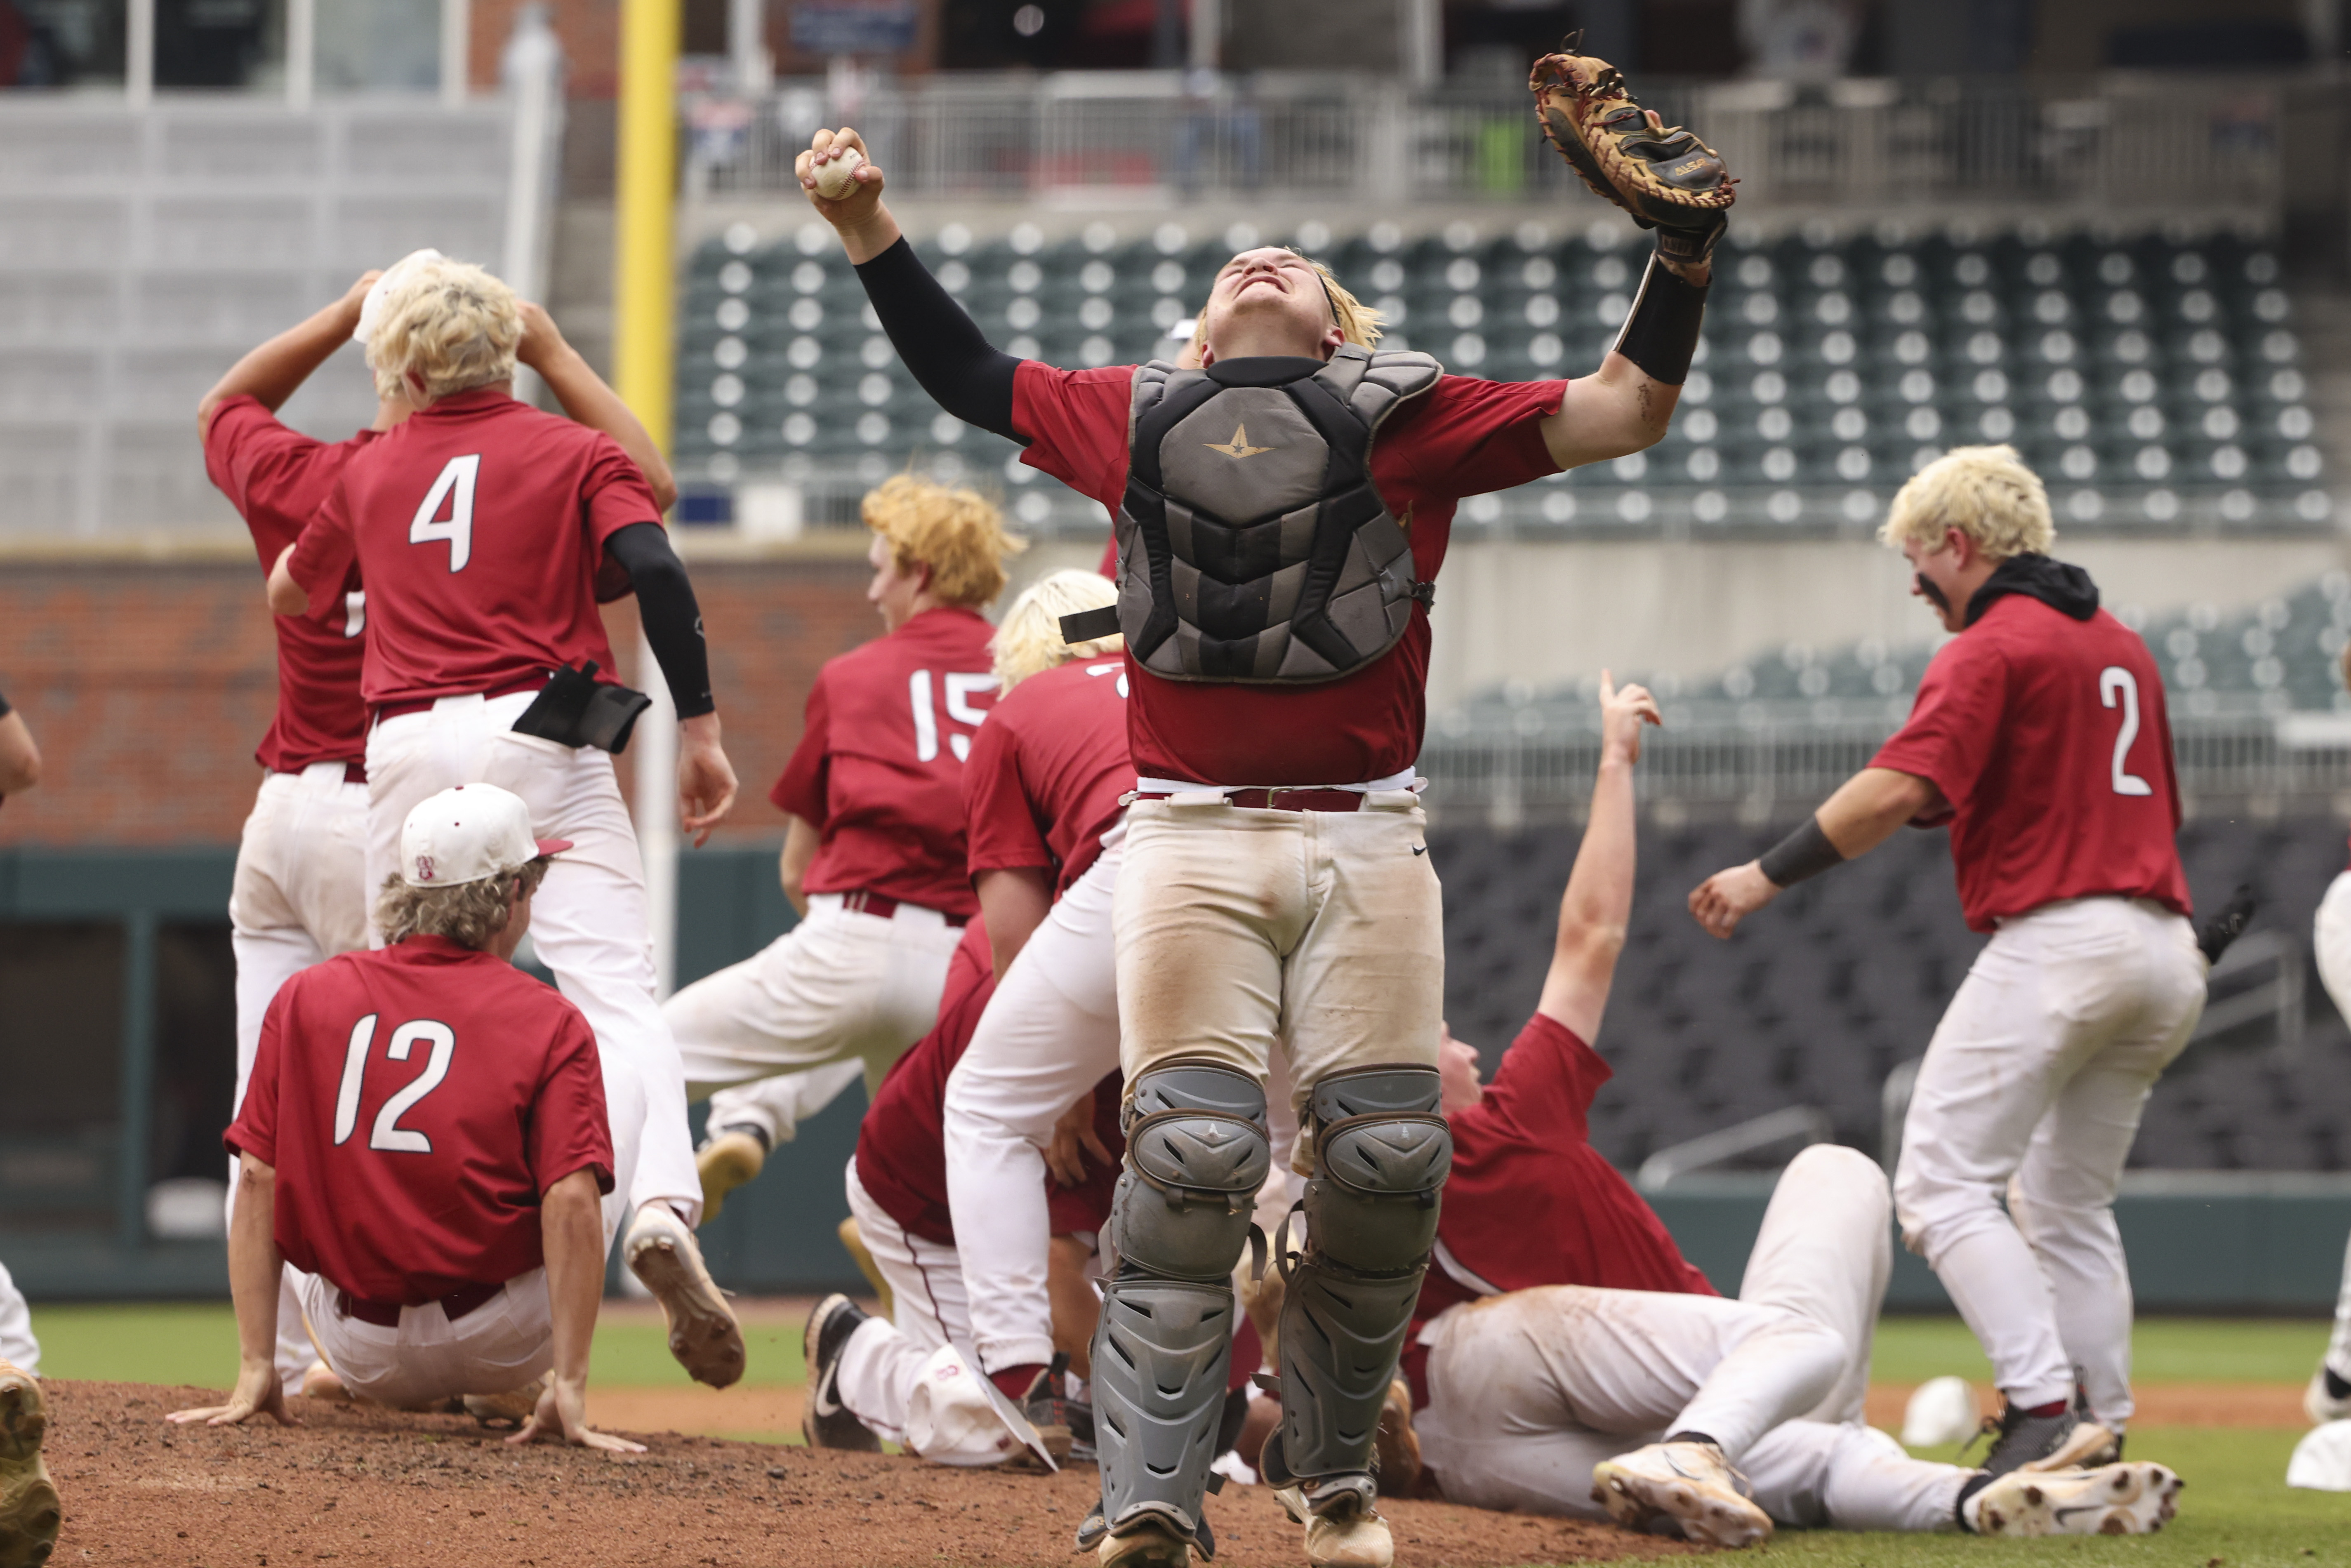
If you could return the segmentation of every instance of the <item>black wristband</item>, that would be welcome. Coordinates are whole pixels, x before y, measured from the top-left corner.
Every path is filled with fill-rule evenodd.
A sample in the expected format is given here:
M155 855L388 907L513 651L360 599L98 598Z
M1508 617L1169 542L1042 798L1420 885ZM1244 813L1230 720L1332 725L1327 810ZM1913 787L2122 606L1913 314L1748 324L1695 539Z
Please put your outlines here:
M1708 288L1687 283L1653 255L1646 270L1639 291L1612 350L1626 357L1653 380L1667 385L1683 385L1697 350Z
M1775 886L1784 889L1842 863L1844 858L1831 841L1814 814L1759 859L1759 869Z

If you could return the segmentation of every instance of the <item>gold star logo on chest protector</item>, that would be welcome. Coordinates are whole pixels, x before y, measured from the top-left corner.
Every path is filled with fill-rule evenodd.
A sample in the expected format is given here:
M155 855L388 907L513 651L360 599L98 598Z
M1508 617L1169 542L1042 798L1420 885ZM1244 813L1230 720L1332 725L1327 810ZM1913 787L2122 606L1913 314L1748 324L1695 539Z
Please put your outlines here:
M1269 446L1249 445L1245 423L1238 423L1229 443L1203 443L1207 447L1236 459L1244 458L1274 449Z

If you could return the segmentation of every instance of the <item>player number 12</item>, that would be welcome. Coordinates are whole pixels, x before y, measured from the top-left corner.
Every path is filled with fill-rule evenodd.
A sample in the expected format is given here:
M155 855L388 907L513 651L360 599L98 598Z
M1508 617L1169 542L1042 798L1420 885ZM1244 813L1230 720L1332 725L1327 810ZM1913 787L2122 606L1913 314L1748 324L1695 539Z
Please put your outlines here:
M2123 666L2108 666L2100 672L2099 685L2102 706L2112 709L2121 703L2122 719L2113 752L2111 774L2112 790L2121 796L2146 797L2154 793L2147 780L2126 770L2126 758L2140 728L2139 697L2136 677Z
M447 1025L434 1020L415 1020L401 1024L392 1034L385 1055L393 1061L408 1061L416 1042L429 1043L430 1056L423 1073L385 1100L371 1127L368 1147L387 1152L431 1153L433 1146L427 1134L398 1125L399 1118L440 1085L447 1074L454 1052L454 1033ZM349 1141L356 1128L366 1063L380 1016L371 1012L355 1024L349 1040L337 1099L334 1144L339 1146Z

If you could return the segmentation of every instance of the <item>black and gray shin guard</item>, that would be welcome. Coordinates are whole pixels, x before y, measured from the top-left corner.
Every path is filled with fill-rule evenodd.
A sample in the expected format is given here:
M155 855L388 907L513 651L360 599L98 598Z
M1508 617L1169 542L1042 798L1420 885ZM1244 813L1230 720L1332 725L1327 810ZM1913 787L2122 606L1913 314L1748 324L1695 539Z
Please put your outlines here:
M1113 1260L1092 1354L1096 1437L1102 1490L1101 1521L1115 1535L1152 1519L1209 1554L1214 1551L1201 1511L1228 1379L1235 1306L1230 1273L1249 1244L1253 1202L1271 1166L1263 1091L1250 1077L1221 1063L1177 1058L1137 1074L1123 1117L1128 1147L1108 1227Z
M1435 1237L1439 1191L1449 1170L1453 1144L1439 1108L1438 1075L1432 1067L1384 1066L1344 1070L1321 1080L1309 1094L1308 1113L1315 1139L1315 1166L1303 1199L1307 1241L1303 1258L1289 1268L1279 1331L1282 1423L1268 1443L1260 1468L1270 1486L1301 1485L1311 1512L1342 1517L1371 1507L1375 1492L1370 1471L1377 1427Z

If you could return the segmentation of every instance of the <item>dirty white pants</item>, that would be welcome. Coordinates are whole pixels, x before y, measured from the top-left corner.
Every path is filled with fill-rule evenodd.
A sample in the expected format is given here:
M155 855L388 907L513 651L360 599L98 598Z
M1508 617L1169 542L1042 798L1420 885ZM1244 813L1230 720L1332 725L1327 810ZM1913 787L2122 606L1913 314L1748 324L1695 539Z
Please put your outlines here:
M4 1264L0 1264L0 1361L6 1361L26 1373L38 1375L39 1347L32 1329L28 1304Z
M782 1073L723 1090L712 1094L705 1126L712 1134L726 1127L755 1127L764 1134L771 1150L795 1139L798 1126L816 1116L852 1085L863 1082L868 1073L862 1059L851 1058L815 1068Z
M502 1293L451 1323L439 1302L403 1308L398 1328L386 1327L342 1315L337 1287L315 1276L304 1276L300 1301L320 1352L347 1390L394 1408L419 1410L461 1396L501 1394L519 1387L551 1370L553 1354L550 1304L545 1270L542 1267L507 1281Z
M2335 1005L2346 1020L2351 1020L2351 872L2345 872L2333 880L2320 904L2314 921L2314 952L2322 982ZM2351 1247L2346 1247L2345 1268L2326 1361L2338 1375L2351 1379Z
M1992 1363L1998 1387L2026 1407L2073 1397L2077 1365L2095 1417L2117 1428L2131 1416L2129 1334L2134 1300L2112 1205L2147 1094L2192 1033L2204 1006L2206 965L2188 921L2151 901L2091 897L2056 902L2003 923L1970 968L1927 1049L1907 1113L1894 1191L1906 1244L1932 1266Z

